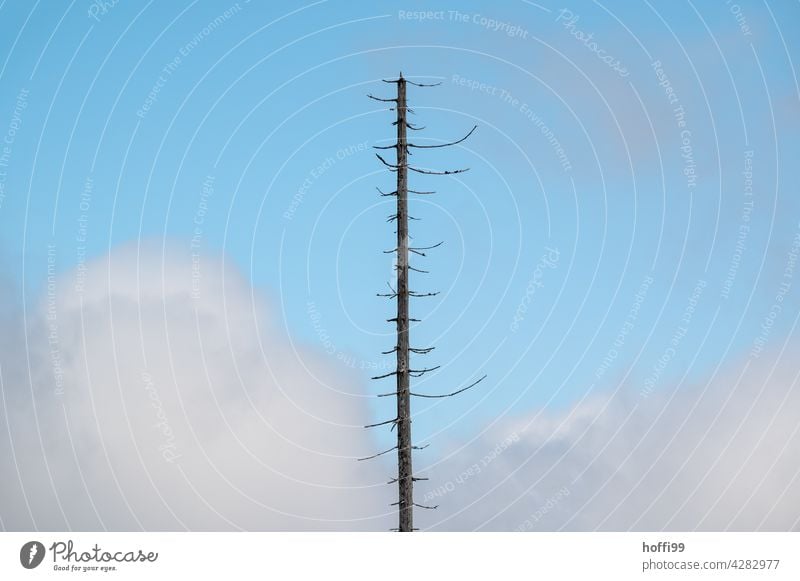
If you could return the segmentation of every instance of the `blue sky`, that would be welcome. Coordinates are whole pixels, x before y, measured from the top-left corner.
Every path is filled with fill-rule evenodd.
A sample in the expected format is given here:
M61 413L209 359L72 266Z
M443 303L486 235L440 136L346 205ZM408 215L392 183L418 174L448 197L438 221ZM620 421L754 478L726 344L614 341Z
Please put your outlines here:
M464 438L499 415L514 417L544 407L561 410L591 393L607 393L651 380L655 389L685 389L723 364L744 365L776 299L800 221L796 192L800 96L796 74L798 5L793 2L572 2L566 5L543 2L348 2L332 0L314 3L122 2L102 11L87 1L62 5L6 1L0 7L0 129L7 138L15 123L0 210L3 274L15 283L19 303L32 304L41 295L46 275L48 244L55 244L59 272L75 269L83 251L78 238L85 223L87 258L101 257L117 246L164 239L189 247L195 233L203 256L224 255L276 304L275 322L300 343L319 348L368 377L392 362L379 353L391 347L391 304L377 296L391 276L392 226L384 221L392 207L374 188L392 189L392 179L370 150L392 139L392 113L365 95L390 96L392 87L379 81L401 71L414 81L441 81L441 87L409 89L416 122L428 128L412 137L430 144L458 138L476 124L476 133L458 148L415 152L414 161L431 168L470 167L471 171L451 177L412 176L414 189L437 189L438 195L413 199L412 233L421 245L445 243L414 264L432 274L414 276L413 287L443 294L415 302L414 344L437 347L424 361L443 368L417 383L417 390L445 391L488 373L481 387L456 399L418 404L415 428L421 439L443 430L447 437ZM765 341L780 345L793 333L798 312L796 285L783 300ZM613 345L648 277L646 295L620 346ZM686 326L656 379L652 372L682 326ZM595 48L621 62L625 77L601 60ZM549 248L557 250L558 261L536 270ZM752 197L745 194L747 165L752 164ZM80 206L87 179L91 179L91 200ZM612 348L615 352L603 374L597 372ZM424 21L404 13L433 11ZM391 407L375 405L376 420ZM522 303L528 308L512 329Z

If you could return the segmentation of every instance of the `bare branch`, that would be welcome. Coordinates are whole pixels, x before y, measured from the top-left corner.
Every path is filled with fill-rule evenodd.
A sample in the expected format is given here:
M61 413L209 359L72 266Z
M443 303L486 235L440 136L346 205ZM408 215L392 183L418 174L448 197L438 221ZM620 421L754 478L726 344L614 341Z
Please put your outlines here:
M429 347L427 348L409 348L410 351L414 353L421 354L426 354L430 352L436 348L434 347Z
M431 368L425 368L418 370L409 369L408 371L411 376L416 377L420 377L425 374L433 371L442 367L439 365Z
M386 378L396 374L399 372L396 370L386 374L373 377L369 379L376 380Z
M463 173L470 170L468 168L453 170L437 171L425 170L417 168L411 166L407 166L409 170L422 174L433 175L449 175Z
M409 291L409 296L418 298L427 297L431 297L436 296L441 293L439 291L433 292L424 293L420 293L413 291ZM421 272L425 272L427 271L423 271Z
M386 425L392 423L396 423L398 420L398 418L394 418L389 420L378 423L367 425L363 427L365 428L369 428L381 426Z
M430 246L424 247L414 247L413 250L428 250L439 247L443 244L443 241L442 241L438 243ZM409 250L412 250L411 246L410 248L409 246Z
M444 243L442 242L435 245L426 247L409 247L409 251L415 254L424 257L428 255L421 250L427 250L431 249L436 248Z
M360 458L356 460L361 461L372 459L380 456L390 452L397 449L397 446L394 446L394 447L374 455L368 457Z
M410 190L406 190L410 193L412 193L422 195L431 195L437 193L434 191L422 191Z
M436 395L419 394L417 393L411 392L410 395L418 397L429 398L441 398L450 397L458 394L470 389L482 381L488 376L485 375L468 386L448 394Z
M371 146L375 149L384 150L392 149L396 149L399 145L396 143L391 145L385 146Z
M367 94L367 98L368 97L374 100L382 102L397 102L397 98L389 98L391 99L379 98L374 96L370 94Z
M394 164L392 164L388 162L380 155L376 153L376 157L385 165L390 168L395 169L397 169L401 166Z
M413 505L414 506L419 508L426 509L434 510L438 508L438 505L434 506L421 505L421 504L416 503L412 503ZM400 503L400 501L396 501L398 502L391 503L390 506L398 506ZM399 529L391 529L390 530L396 531ZM419 529L415 529L413 530L417 530Z
M415 271L421 273L429 273L429 271L423 270L413 267L409 265L409 267L408 265L409 270Z
M395 196L397 195L397 191L396 190L392 192L388 193L384 193L380 188L376 186L376 190L380 193L380 195L384 197L391 196Z
M470 137L473 132L478 128L476 124L464 137L456 141L451 142L443 144L435 145L418 145L410 143L407 144L407 147L419 148L426 149L439 148L452 146L460 143L464 141Z
M437 83L432 84L428 84L416 83L407 79L405 79L407 83L418 87L432 87L439 86L443 83L441 81Z
M426 481L430 479L426 477L413 477L412 475L411 479L413 482L420 481ZM388 484L391 484L399 482L402 479L398 478L391 478Z
M423 130L427 127L425 126L417 126L412 124L408 122L406 122L406 126L407 128L415 131L419 131ZM397 122L393 122L392 125L395 126L397 125Z
M381 354L387 355L393 353L397 351L398 347L396 345L394 348L388 351L382 351Z
M392 214L388 216L386 221L389 222L395 221L398 217L397 214ZM422 219L412 216L408 215L407 217L409 220L413 220L418 221Z

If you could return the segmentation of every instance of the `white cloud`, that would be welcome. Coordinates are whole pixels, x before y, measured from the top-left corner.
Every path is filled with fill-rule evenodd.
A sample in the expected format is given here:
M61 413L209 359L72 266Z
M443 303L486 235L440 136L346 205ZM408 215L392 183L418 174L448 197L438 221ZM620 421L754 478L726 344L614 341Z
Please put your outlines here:
M3 383L9 427L1 419L0 456L4 483L0 486L0 518L7 529L204 529L385 529L392 525L383 514L390 512L385 466L354 459L376 451L364 424L369 423L366 400L358 394L359 378L326 361L316 348L295 344L278 327L277 317L235 269L224 267L221 259L202 258L198 294L190 256L171 247L163 260L161 247L128 247L88 264L84 295L74 293L72 272L57 278L55 320L49 320L47 299L30 311L26 333L18 325L12 347L3 353ZM57 394L53 370L56 360L63 374L63 395ZM57 344L48 344L52 322L57 326ZM18 480L7 436L10 432L19 473ZM30 354L30 381L23 346L26 340Z
M797 530L800 526L800 426L795 416L800 404L797 369L790 348L775 367L766 357L749 362L745 374L740 374L744 364L715 376L705 384L682 384L644 398L633 386L622 387L616 397L590 398L559 415L543 413L500 423L497 428L441 465L436 471L430 488L427 499L442 506L435 529L534 530ZM471 465L475 474L463 478ZM440 486L451 481L450 491Z

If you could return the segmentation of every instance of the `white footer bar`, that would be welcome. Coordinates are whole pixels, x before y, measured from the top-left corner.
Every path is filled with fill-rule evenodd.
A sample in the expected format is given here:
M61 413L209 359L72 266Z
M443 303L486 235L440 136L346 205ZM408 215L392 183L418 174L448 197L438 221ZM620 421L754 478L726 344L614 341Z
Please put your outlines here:
M571 579L675 579L800 580L800 533L304 533L47 533L0 533L0 579L106 579L111 580L220 578L226 581L253 579L399 580L540 579L548 580Z

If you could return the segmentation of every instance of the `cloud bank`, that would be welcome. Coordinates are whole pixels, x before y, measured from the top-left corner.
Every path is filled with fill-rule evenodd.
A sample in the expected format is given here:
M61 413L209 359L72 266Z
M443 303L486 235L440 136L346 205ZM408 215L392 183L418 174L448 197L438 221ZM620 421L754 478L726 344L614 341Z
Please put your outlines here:
M86 265L86 272L55 275L52 268L41 300L21 311L9 284L1 285L0 392L0 527L9 530L386 530L394 525L394 487L386 486L393 458L357 463L354 458L375 453L379 447L361 426L376 420L369 412L363 378L334 363L320 349L296 343L280 328L272 306L221 258L196 260L175 247L129 246ZM798 530L800 515L800 428L795 347L780 353L730 364L705 383L672 385L648 394L635 384L623 384L615 393L588 397L563 412L538 411L501 418L489 427L475 427L473 440L443 436L416 463L430 480L417 483L416 500L440 509L416 514L419 527L437 530ZM83 282L81 293L75 291L76 276Z
M800 522L800 429L795 412L800 408L797 368L790 359L797 349L789 349L780 357L752 360L716 375L704 384L682 384L649 394L637 386L623 385L614 396L590 397L560 414L538 413L501 423L465 449L454 453L436 468L435 483L426 492L426 501L440 504L444 512L433 529L614 531L695 530L799 530Z
M354 458L376 451L363 426L369 421L359 378L326 361L320 351L292 342L278 327L270 308L241 276L220 259L205 258L199 263L181 250L131 246L86 265L82 293L74 292L75 272L49 279L43 302L29 308L26 321L4 327L2 366L4 414L0 415L0 461L4 477L0 486L0 517L6 529L212 530L241 529L294 530L388 529L389 496L384 468Z

